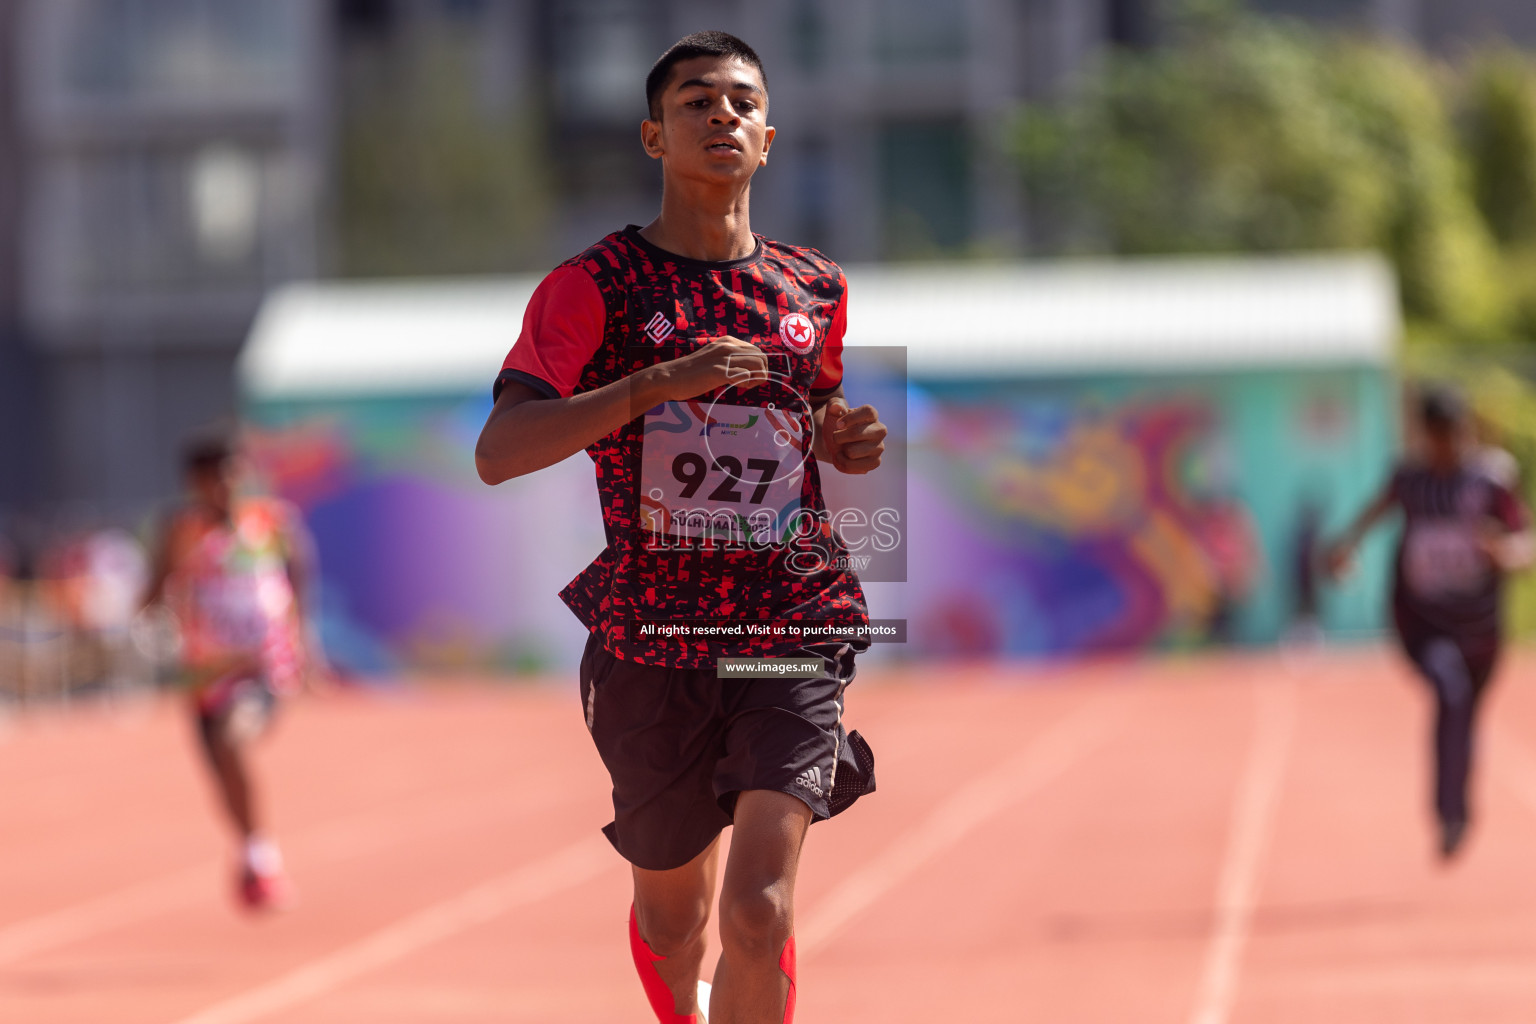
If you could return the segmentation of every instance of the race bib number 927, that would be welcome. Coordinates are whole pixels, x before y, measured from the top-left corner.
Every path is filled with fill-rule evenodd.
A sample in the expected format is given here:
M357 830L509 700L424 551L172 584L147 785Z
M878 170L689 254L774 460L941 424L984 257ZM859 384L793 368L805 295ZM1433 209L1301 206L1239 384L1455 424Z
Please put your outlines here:
M707 538L729 544L776 544L785 540L802 505L803 463L807 452L810 423L804 414L768 406L710 404L695 401L663 403L645 415L640 486L641 526L655 538Z
M1486 584L1491 573L1491 564L1476 542L1475 526L1464 521L1453 520L1445 522L1418 523L1408 529L1405 537L1403 566L1407 584L1412 592L1425 599L1438 599L1473 593Z

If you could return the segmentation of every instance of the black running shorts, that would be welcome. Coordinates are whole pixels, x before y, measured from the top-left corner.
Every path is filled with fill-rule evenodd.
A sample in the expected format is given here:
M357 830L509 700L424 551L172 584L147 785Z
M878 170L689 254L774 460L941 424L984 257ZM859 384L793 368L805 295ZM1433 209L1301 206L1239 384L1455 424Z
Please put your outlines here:
M613 783L614 820L602 830L625 860L647 870L669 870L690 862L731 822L738 793L748 790L769 790L793 795L809 805L815 821L831 817L874 788L873 756L857 732L845 733L842 723L845 688L854 675L854 646L847 644L819 644L806 647L802 656L820 656L824 669L814 677L718 679L715 669L677 669L646 665L614 658L593 633L588 641L580 668L580 689L587 725Z
M1435 660L1431 651L1448 643L1461 655L1473 690L1480 692L1490 678L1499 658L1503 644L1497 620L1492 627L1450 629L1415 608L1411 602L1399 599L1393 603L1394 627L1403 651L1426 679L1434 680L1442 674L1442 667L1429 663Z
M263 678L246 679L222 688L218 701L210 706L196 706L195 711L197 733L201 748L210 763L217 765L217 749L221 738L233 717L245 715L252 732L264 732L270 724L277 708L277 696L270 684Z

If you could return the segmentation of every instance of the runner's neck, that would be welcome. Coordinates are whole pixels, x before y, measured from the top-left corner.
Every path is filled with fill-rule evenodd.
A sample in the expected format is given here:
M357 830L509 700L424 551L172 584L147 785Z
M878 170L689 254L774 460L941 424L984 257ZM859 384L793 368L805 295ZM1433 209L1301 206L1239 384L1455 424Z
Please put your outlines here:
M748 188L725 192L680 186L674 183L664 189L662 208L658 217L640 230L642 237L656 247L692 259L707 262L721 262L745 258L753 253L756 243L750 227Z

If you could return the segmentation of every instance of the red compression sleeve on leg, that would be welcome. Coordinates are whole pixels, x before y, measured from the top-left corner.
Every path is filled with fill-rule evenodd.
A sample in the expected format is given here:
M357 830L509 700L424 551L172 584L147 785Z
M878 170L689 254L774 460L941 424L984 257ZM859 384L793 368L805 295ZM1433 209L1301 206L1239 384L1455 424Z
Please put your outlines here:
M629 933L632 956L650 1004L660 1024L698 1024L696 1015L680 1015L675 1012L675 1002L671 991L656 969L655 964L667 958L653 952L640 934L635 910L632 904L629 920Z
M796 1001L796 963L795 940L792 934L787 940L781 955L779 964L781 971L789 978L789 987L785 1005L784 1024L792 1024L793 1020Z

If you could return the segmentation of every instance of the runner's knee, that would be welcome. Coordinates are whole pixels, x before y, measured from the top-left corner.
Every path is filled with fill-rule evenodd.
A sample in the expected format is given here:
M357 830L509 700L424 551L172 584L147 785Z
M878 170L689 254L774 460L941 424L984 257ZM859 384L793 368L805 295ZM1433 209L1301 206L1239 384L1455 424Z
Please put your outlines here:
M207 731L204 736L204 748L212 764L217 768L222 769L238 756L229 739L217 725Z
M647 906L636 900L636 915L642 936L654 954L669 958L690 947L701 938L708 923L709 909L707 899L700 901L690 900L680 905Z
M1473 687L1466 661L1461 651L1450 640L1436 640L1427 645L1423 656L1425 666L1435 686L1440 699L1452 708L1459 710L1470 704L1473 696Z
M741 886L736 891L729 887L721 894L721 941L726 947L754 958L778 958L791 931L791 903L785 884L778 880L762 885Z

